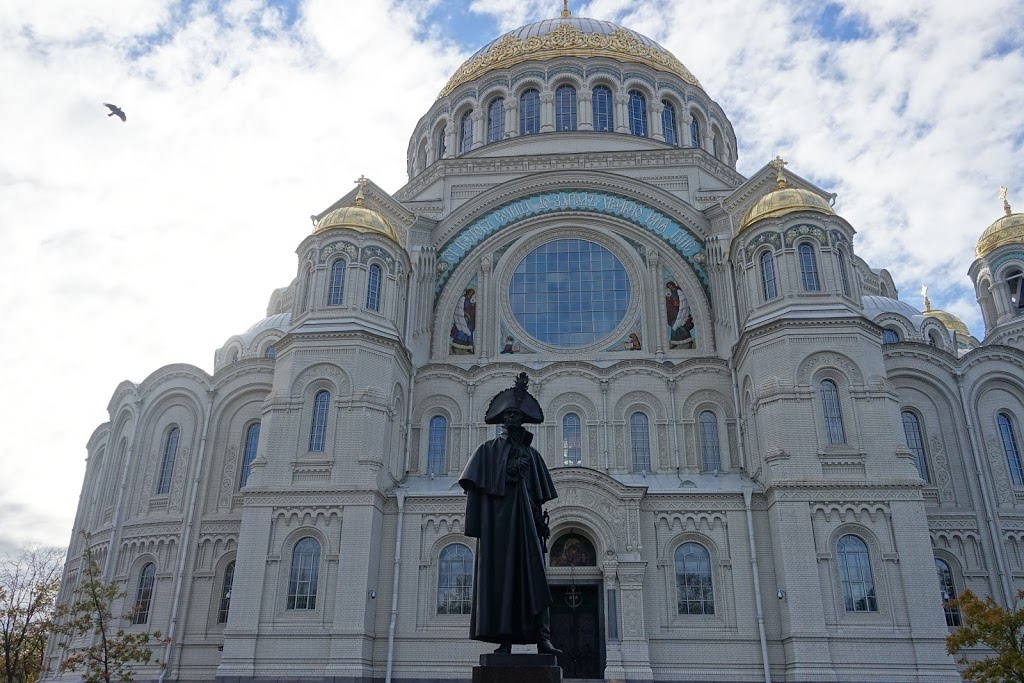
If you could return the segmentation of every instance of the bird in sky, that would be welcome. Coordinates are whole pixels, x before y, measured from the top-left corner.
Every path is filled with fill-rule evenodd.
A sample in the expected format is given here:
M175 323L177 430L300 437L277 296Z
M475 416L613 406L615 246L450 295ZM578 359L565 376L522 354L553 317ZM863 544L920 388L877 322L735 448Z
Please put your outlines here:
M126 115L121 108L116 105L108 103L103 103L110 111L108 117L112 116L116 116L120 118L122 122L126 122Z

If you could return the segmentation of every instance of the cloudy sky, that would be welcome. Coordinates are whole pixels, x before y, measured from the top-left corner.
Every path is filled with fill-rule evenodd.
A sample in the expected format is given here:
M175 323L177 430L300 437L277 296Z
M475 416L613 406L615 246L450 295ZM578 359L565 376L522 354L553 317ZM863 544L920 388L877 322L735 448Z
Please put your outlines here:
M0 11L0 424L0 553L28 542L66 544L75 513L89 435L107 418L106 403L121 380L141 381L161 365L182 362L211 371L214 349L264 316L269 294L295 276L294 249L311 228L308 217L332 204L363 173L390 192L404 185L407 137L455 68L477 48L505 30L559 13L558 0L3 0ZM1024 210L1024 25L1019 0L715 0L597 0L571 3L574 14L622 23L659 41L689 67L730 116L740 142L739 170L747 176L781 153L791 170L838 194L837 209L858 229L857 253L894 274L903 298L919 308L919 285L929 283L933 306L959 314L979 337L983 331L967 273L977 236L1001 214L997 187L1008 185L1010 201ZM127 123L107 117L102 102L117 102L127 113Z

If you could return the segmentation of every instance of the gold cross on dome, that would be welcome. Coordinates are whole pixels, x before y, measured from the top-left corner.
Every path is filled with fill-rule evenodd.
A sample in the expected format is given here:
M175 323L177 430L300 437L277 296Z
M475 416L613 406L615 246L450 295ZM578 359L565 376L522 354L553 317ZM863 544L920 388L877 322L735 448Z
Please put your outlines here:
M364 200L364 191L365 186L369 181L362 173L361 176L355 182L359 187L355 201L356 201L356 206L362 207Z
M930 300L928 296L928 285L923 284L921 288L921 292L923 299L924 307L926 312L930 311L931 307Z
M786 182L783 173L783 169L787 164L778 154L776 157L769 165L776 169L777 175L776 180L780 189L786 187Z
M563 9L561 13L561 18L566 18L571 17L571 13L568 4L568 0L563 0Z
M1002 201L1005 214L1011 216L1012 210L1007 200L1007 188L1002 185L999 189L999 196Z

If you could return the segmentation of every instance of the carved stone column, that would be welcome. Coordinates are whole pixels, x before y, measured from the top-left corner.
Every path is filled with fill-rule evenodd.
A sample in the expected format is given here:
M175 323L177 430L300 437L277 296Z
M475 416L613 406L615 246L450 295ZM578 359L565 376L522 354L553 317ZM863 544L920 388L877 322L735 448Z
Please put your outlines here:
M630 133L628 110L628 96L624 94L620 94L615 97L616 112L615 121L615 131L619 133Z
M496 332L494 328L497 323L497 297L491 288L491 258L490 254L485 254L481 260L481 272L477 295L477 319L474 334L475 350L481 364L486 364L489 360L489 355L494 347Z
M484 144L484 140L485 128L484 124L485 120L484 113L481 109L477 109L472 112L471 117L473 128L473 141L470 149L476 149Z
M554 93L550 91L545 91L540 94L540 119L541 123L540 128L541 133L554 131Z
M679 133L679 145L682 147L693 147L693 142L691 136L690 129L693 119L692 114L687 110L679 111L678 124L680 128Z
M505 121L504 138L516 137L518 128L518 109L519 103L517 98L507 98L504 103L505 117Z
M650 651L646 633L646 624L644 610L644 579L647 565L646 561L628 562L619 561L617 569L619 588L619 598L621 617L621 665L624 671L626 680L653 680L653 674L650 663Z
M660 295L661 290L660 275L660 253L655 249L649 249L648 254L648 285L650 293L645 299L647 300L647 308L645 312L648 322L645 326L647 338L645 342L647 349L654 351L659 361L664 359L664 330L661 323L664 315L659 305L663 299Z
M582 89L578 91L578 129L589 131L593 130L592 90L588 89Z
M651 136L654 140L665 141L662 116L665 108L661 101L653 101L650 108L651 114L650 126Z

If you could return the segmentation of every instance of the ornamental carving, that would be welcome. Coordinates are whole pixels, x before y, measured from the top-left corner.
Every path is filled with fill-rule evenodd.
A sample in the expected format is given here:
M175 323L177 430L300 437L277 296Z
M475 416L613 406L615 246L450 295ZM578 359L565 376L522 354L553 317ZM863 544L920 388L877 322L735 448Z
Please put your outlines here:
M938 436L934 436L931 440L931 445L932 459L935 471L935 482L939 491L941 502L953 502L955 499L950 471L948 458L946 454L942 439Z
M232 445L228 450L226 461L219 489L217 510L226 509L230 509L232 499L234 492L234 485L238 456L238 445Z
M997 495L1001 504L1009 505L1013 503L1012 489L1007 475L1005 462L1001 445L995 438L990 438L987 442L992 474L995 480Z
M784 239L786 247L792 247L797 239L806 236L811 237L818 241L821 246L829 246L829 239L826 231L818 227L807 225L799 225L788 229L784 234Z
M747 243L745 247L746 255L746 260L748 264L751 262L754 254L760 247L767 244L771 246L773 251L777 252L782 250L782 238L780 234L776 232L762 232Z

